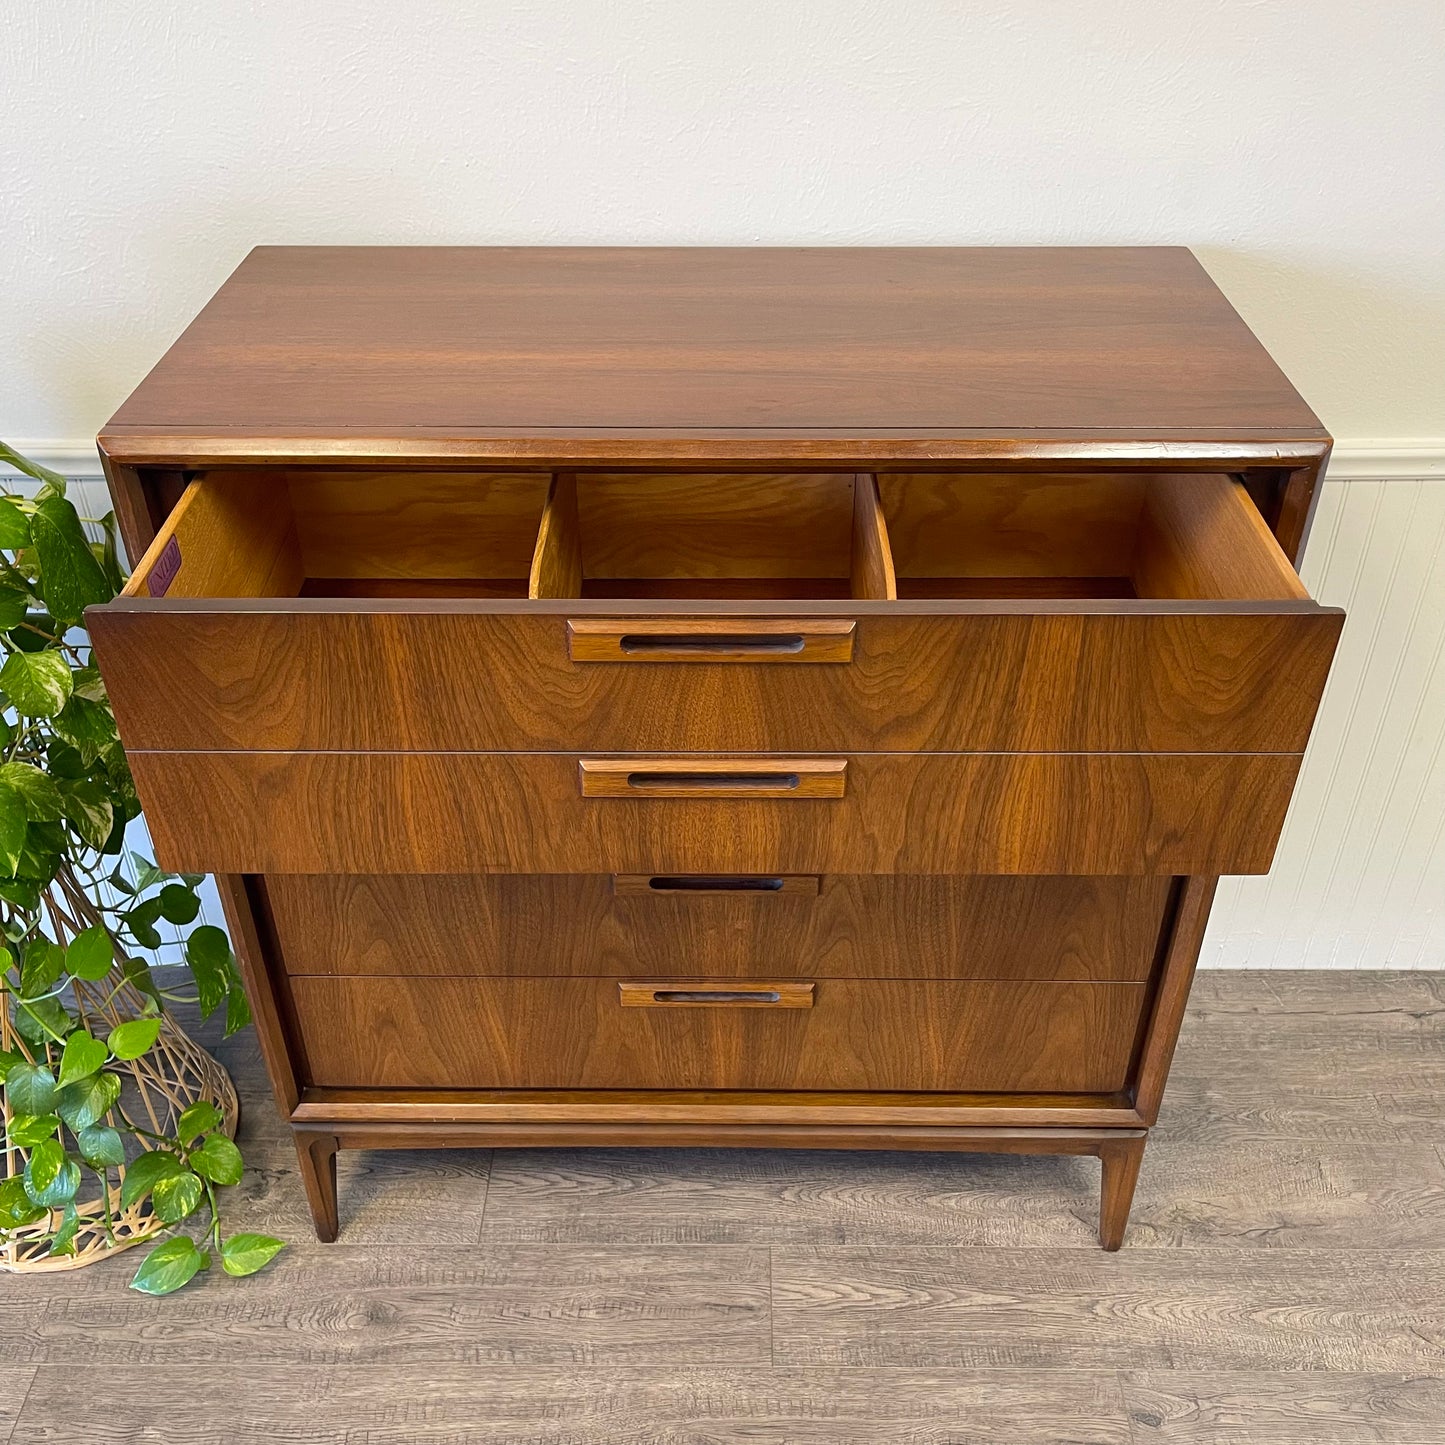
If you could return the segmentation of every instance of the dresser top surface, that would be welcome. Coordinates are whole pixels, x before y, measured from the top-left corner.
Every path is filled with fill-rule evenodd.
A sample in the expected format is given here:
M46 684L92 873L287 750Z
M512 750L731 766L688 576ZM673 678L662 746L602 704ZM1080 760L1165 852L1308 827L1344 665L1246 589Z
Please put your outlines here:
M672 437L699 450L747 438L774 438L777 456L804 455L815 441L855 439L860 460L907 439L977 438L1099 438L1119 443L1326 440L1319 421L1186 248L727 248L259 247L250 254L105 428L101 445L116 460L160 463L185 456L380 456L389 437L444 440L458 454L501 454L514 441L589 444L600 459L611 445Z

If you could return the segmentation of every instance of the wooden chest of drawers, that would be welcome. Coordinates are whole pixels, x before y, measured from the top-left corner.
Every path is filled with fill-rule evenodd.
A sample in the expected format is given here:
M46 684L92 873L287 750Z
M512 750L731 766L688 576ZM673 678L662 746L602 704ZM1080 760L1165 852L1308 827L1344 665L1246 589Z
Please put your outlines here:
M279 1104L294 1126L319 1232L335 1236L337 1147L666 1143L1089 1152L1104 1161L1103 1243L1119 1246L1147 1129L1154 1121L1217 875L1268 869L1343 618L1310 600L1293 569L1330 439L1187 253L1175 250L617 251L313 249L255 251L101 435L135 575L124 597L87 617L162 863L219 874Z

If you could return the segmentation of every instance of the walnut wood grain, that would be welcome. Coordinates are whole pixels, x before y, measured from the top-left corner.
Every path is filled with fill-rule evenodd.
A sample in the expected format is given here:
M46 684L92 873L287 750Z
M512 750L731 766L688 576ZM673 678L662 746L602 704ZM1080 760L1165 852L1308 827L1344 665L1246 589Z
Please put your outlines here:
M592 979L376 978L293 978L289 989L312 1085L358 1088L596 1088L1006 1090L1108 1091L1121 1087L1127 1078L1145 985L1114 983L831 980L812 983L812 1007L622 1008L616 981ZM436 1028L440 1019L467 1020L463 1028Z
M311 430L331 438L430 428L480 436L689 428L711 443L743 427L809 436L828 429L1013 430L1120 427L1145 436L1167 428L1324 438L1318 422L1191 255L1182 248L816 248L664 249L426 247L261 247L253 252L114 417L102 438L110 454L127 463L126 435L172 427L229 434L253 452Z
M746 631L769 614L794 626L808 617L856 622L851 663L833 666L675 664L617 667L574 662L568 655L568 620L628 617L574 602L303 601L263 606L132 602L90 609L87 620L123 736L132 750L479 749L828 752L837 750L1126 751L1300 751L1308 737L1344 616L1309 603L945 602L818 604L794 612L728 603L728 628ZM649 610L686 635L702 612L694 605Z
M1267 871L1301 760L1297 755L863 754L849 758L847 796L821 799L585 798L577 791L577 760L562 754L216 753L133 753L129 757L161 864L183 871L376 873L497 872L753 872L767 865L785 872L1182 874Z
M293 974L422 974L664 976L683 965L697 977L745 977L761 960L786 961L789 974L804 977L1020 978L1137 981L1149 979L1173 885L1169 878L868 875L782 878L779 891L742 893L653 890L653 875L468 875L372 876L273 874L263 885L283 968Z

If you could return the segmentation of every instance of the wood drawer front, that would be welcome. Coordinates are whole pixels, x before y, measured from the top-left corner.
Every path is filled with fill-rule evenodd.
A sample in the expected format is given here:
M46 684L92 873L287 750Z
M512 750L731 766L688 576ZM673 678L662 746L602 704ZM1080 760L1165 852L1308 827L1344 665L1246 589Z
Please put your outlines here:
M744 978L765 969L803 978L1031 979L1143 981L1149 978L1173 881L1166 878L831 875L797 880L812 887L776 890L727 891L728 879L647 879L618 884L609 875L277 875L266 878L265 888L283 966L290 975L433 975L666 977L683 969L700 978Z
M812 987L809 1006L626 1007L614 979L349 978L293 978L290 987L309 1085L344 1088L626 1088L1110 1092L1126 1084L1147 985L1115 983L826 980Z
M1082 601L817 604L789 614L803 636L809 617L856 622L850 662L574 661L569 653L568 618L586 617L588 603L303 599L294 602L126 601L89 611L87 622L129 750L910 751L1301 751L1310 730L1343 618L1310 602L1244 603ZM672 616L682 636L697 612L657 603L649 618ZM759 618L758 605L736 604L729 613L739 634Z
M129 756L160 862L177 870L228 873L723 873L774 870L788 873L1215 874L1267 871L1300 763L1297 755L865 754L848 758L844 796L823 798L583 797L577 757L547 754L249 753L136 753Z

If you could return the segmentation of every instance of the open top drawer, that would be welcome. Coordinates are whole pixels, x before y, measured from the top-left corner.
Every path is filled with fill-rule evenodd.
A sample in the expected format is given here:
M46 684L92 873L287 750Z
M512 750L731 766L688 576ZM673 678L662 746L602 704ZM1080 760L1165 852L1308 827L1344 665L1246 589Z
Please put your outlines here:
M1343 616L1311 602L1240 482L1219 474L647 476L250 470L206 473L192 482L120 599L87 615L127 747L133 750L363 750L1300 752L1309 732Z

